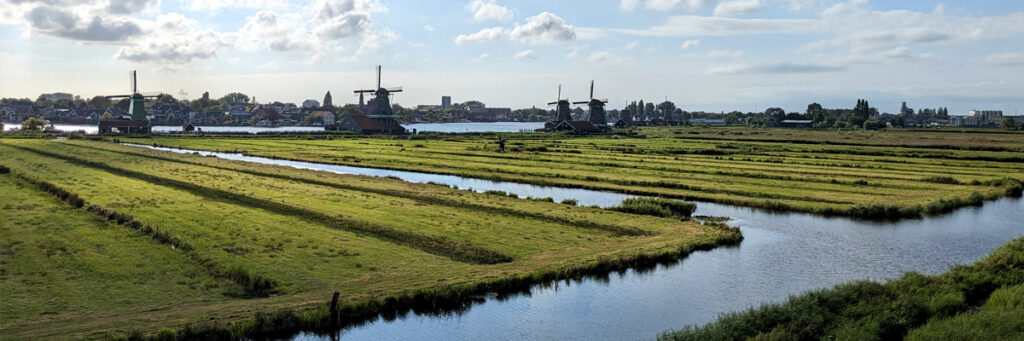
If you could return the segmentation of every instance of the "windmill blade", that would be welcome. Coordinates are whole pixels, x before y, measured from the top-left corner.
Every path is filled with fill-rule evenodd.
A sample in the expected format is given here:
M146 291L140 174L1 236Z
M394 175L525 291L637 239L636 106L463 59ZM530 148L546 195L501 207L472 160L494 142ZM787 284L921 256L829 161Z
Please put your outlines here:
M402 92L403 88L401 87L394 87L392 88L386 88L385 90L389 92Z
M561 85L558 85L558 91L557 100L560 101L561 99L561 95L560 97L561 91Z
M113 95L109 96L104 96L104 97L109 99L118 98L127 98L132 96L130 95Z
M607 103L610 101L607 99L600 99L599 102L603 103Z
M594 80L592 80L590 86L590 94L589 98L592 99L594 98Z
M553 105L558 104L558 101L554 102L550 102L546 104L550 105Z
M381 65L378 65L377 68L377 87L378 89L381 88Z
M572 102L572 104L587 104L590 102L588 101L580 101L576 102Z
M152 91L143 93L141 94L145 97L157 97L163 95L164 95L164 93L160 91Z
M137 75L135 70L130 71L130 90L132 94L137 93Z
M372 93L376 91L377 90L355 90L354 93Z

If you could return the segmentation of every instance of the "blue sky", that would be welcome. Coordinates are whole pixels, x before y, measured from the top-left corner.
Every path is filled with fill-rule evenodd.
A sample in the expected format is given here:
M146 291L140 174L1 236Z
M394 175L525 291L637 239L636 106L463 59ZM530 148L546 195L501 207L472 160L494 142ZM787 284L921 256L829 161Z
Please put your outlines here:
M608 98L614 108L633 100L671 100L686 110L749 111L778 105L789 111L803 111L807 104L816 101L828 107L851 107L862 97L884 112L896 112L904 99L913 108L947 106L953 115L977 108L1024 113L1024 1L711 0L504 1L278 0L0 0L0 97L31 97L44 92L69 92L84 96L126 93L128 70L138 69L141 91L160 91L192 99L207 91L214 97L236 91L256 96L258 101L321 99L329 89L338 103L356 101L350 90L374 86L374 65L384 64L384 85L406 88L394 101L403 105L436 104L444 94L456 101L475 99L500 107L542 106L555 98L559 83L566 98L584 100L590 79L597 81L595 97Z

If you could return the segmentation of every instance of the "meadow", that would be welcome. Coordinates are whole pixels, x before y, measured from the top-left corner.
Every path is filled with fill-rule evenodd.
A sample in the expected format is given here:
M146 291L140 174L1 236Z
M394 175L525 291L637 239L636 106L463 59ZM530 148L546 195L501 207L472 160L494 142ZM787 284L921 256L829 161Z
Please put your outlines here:
M483 292L523 290L528 285L674 260L693 251L738 243L741 237L737 229L685 220L686 205L675 203L668 218L459 190L430 184L414 184L395 179L342 175L141 149L105 142L75 140L1 139L3 204L2 291L0 334L13 339L121 338L130 336L240 338L331 327L384 313L392 315L410 309L427 311L463 308ZM336 305L328 304L336 291L342 293Z
M494 134L451 135L426 134L408 139L298 136L287 138L276 137L190 138L167 136L128 139L124 142L203 150L233 152L273 158L412 171L534 184L582 188L649 196L711 202L776 210L869 218L905 218L945 212L1000 197L1020 195L1024 178L1024 134L993 131L858 131L846 132L778 129L650 127L612 136L576 136L556 134L503 134L504 150Z

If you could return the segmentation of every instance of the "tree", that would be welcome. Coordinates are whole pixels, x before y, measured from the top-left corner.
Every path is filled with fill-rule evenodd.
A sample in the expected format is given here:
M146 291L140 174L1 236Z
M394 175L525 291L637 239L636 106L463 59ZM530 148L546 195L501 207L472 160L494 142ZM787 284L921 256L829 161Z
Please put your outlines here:
M669 114L674 112L676 110L676 106L673 102L669 101L665 101L661 103L659 103L656 107L659 113L660 112L665 114L665 119L669 119Z
M657 112L655 106L653 102L649 102L644 105L644 112L645 116L644 117L649 120L652 119L657 116Z
M333 108L332 97L330 91L327 91L323 100L323 102L322 106L325 108Z
M1001 129L1006 130L1015 130L1016 128L1016 124L1014 120L1014 119L1007 117L1002 120L1000 124Z
M880 121L876 120L865 120L863 124L863 128L866 130L876 130L880 129L884 126L883 125Z
M272 122L280 120L282 116L280 112L274 108L269 106L263 106L261 109L259 114L260 118L268 120Z
M112 102L110 99L103 96L95 96L87 102L87 107L91 109L101 110L105 110L111 108Z
M105 112L101 115L100 120L103 121L112 120L113 118L112 114L108 111L109 112Z
M805 117L812 120L816 123L826 120L826 112L824 108L820 104L815 102L808 105L805 113Z
M646 114L645 110L646 108L643 100L640 100L638 104L637 103L636 111L633 111L634 119L640 121L646 120Z
M577 106L578 107L573 108L572 111L572 116L576 119L578 120L582 119L585 113L583 109Z
M226 106L232 105L245 104L249 103L250 99L247 95L240 93L230 93L220 98L218 101ZM204 97L208 97L208 94L204 93Z
M21 129L24 130L37 131L41 131L46 125L46 121L40 118L36 117L31 117L22 122Z
M786 119L786 113L784 109L776 107L773 107L766 109L765 114L769 122L775 125L782 121Z

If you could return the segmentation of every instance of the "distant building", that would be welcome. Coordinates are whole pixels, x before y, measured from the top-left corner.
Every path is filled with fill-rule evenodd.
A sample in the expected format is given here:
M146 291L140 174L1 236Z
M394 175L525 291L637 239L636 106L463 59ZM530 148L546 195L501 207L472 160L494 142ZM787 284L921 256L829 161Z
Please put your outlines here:
M321 105L320 104L317 100L313 99L308 99L304 101L303 100L302 106L305 108L313 108L318 107Z
M450 96L442 96L441 101L441 108L442 110L446 110L451 109L452 105Z
M694 125L700 124L713 125L724 125L725 123L724 119L713 119L698 118L694 119L691 119L689 122Z
M596 126L589 121L562 121L554 126L552 129L554 131L571 131L577 133L599 133L604 132L609 128L605 127L600 127Z
M58 93L45 94L41 94L40 97L55 102L61 100L73 100L74 98L75 97L71 94L67 93L62 93L58 92Z
M391 119L380 119L372 118L366 115L353 113L348 115L344 121L338 125L338 129L351 131L357 134L406 134L405 128L398 124L397 120Z
M489 122L506 121L511 113L511 108L487 108L482 106L471 108L467 117L470 121L479 122Z
M998 126L1003 118L1002 111L996 110L971 110L968 116L949 116L949 124L953 126L975 127Z
M783 127L798 128L809 128L813 127L813 120L790 120L789 119L780 121L779 126Z

